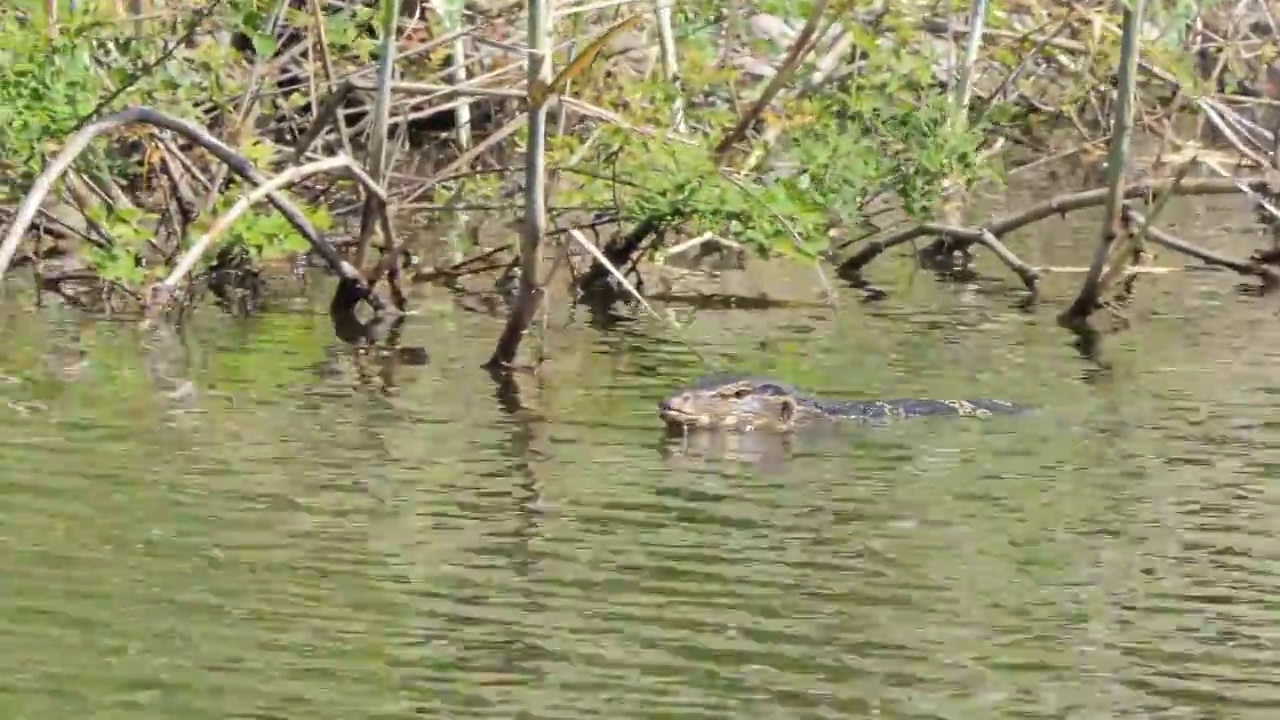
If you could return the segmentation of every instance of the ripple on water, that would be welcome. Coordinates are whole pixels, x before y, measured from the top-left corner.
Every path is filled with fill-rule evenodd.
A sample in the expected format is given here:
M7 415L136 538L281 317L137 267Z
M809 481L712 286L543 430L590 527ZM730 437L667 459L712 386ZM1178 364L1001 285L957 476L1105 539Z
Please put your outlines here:
M529 388L530 413L504 414L486 378L449 354L482 357L494 330L448 317L412 326L440 359L390 398L359 389L320 400L290 379L319 355L319 344L284 357L280 342L222 343L234 366L210 371L227 398L203 397L207 412L176 428L115 401L76 412L68 395L53 397L47 414L16 420L0 440L0 689L21 717L538 717L881 717L896 718L1273 717L1280 700L1275 673L1278 626L1275 470L1280 464L1268 365L1217 364L1210 341L1183 357L1176 341L1143 348L1150 365L1116 363L1086 386L1063 338L1030 322L956 323L943 296L929 322L904 330L901 318L855 315L836 340L831 318L733 314L707 345L733 365L768 367L785 354L819 366L824 386L957 395L1010 353L1021 357L981 382L1044 408L1033 416L986 422L927 421L804 434L788 447L751 437L682 446L664 443L652 407L673 384L658 371L699 374L671 343L630 339L632 347L561 354L561 386ZM1203 381L1209 367L1248 378L1223 391ZM755 350L761 330L793 351Z

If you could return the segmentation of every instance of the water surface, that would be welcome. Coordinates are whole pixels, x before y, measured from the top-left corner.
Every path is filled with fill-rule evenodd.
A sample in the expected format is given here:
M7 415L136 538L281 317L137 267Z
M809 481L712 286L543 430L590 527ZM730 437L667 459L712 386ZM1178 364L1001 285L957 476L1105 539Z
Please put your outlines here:
M1050 308L1019 311L1017 287L985 260L980 268L1002 279L977 286L940 284L887 261L870 273L891 298L866 305L846 290L838 308L697 312L684 334L721 367L768 374L831 396L996 396L1042 406L1033 416L976 421L936 419L796 437L790 445L740 439L667 443L653 413L659 397L707 369L663 326L646 320L602 330L579 324L553 330L545 372L519 381L520 410L478 369L501 325L432 295L405 328L405 341L430 349L430 366L401 369L394 393L360 388L349 365L325 364L335 342L326 316L306 307L240 322L200 313L166 365L138 349L145 336L126 323L90 323L65 310L9 307L0 384L0 711L8 718L595 718L1100 718L1271 718L1280 707L1280 545L1277 325L1271 300L1239 296L1230 275L1187 273L1145 280L1129 313L1134 329L1105 343L1101 360L1085 359L1051 319L1079 278L1055 275L1045 286ZM1079 264L1098 225L1086 219L1044 226L1010 244L1036 263ZM1209 221L1199 205L1174 219L1176 232L1247 245L1253 238ZM175 373L190 381L194 396L172 395Z

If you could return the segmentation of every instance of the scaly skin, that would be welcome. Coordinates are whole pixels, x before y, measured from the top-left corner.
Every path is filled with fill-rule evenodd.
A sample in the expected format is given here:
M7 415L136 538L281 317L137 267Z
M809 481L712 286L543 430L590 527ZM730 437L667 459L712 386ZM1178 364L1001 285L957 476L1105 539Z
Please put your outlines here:
M822 420L878 421L928 416L953 416L982 417L1026 411L1028 407L1001 400L939 400L912 398L858 401L824 401L802 393L793 387L765 378L723 376L703 379L691 387L668 397L659 404L659 415L670 427L684 429L688 428L789 431L795 427Z

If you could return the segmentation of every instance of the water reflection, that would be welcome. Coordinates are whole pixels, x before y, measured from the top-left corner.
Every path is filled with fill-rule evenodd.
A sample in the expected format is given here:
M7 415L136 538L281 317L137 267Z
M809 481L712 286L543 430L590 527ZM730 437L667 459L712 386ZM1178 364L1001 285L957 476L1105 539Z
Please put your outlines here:
M661 434L660 451L663 458L669 461L728 461L754 464L773 469L781 468L793 453L794 436L790 433L711 431L668 429ZM673 466L678 466L679 462L673 462Z
M595 717L1270 717L1280 706L1276 651L1280 444L1271 309L1173 276L1141 285L1129 306L1135 329L1103 340L1088 360L1048 315L1009 311L1007 300L934 283L894 289L888 300L840 313L790 305L759 312L701 311L686 332L720 367L769 374L830 397L999 396L1043 407L1031 416L970 422L922 419L875 427L834 422L826 432L664 434L655 401L707 368L657 326L566 327L547 339L550 360L539 377L491 377L478 370L500 323L471 313L427 312L397 326L406 343L388 343L390 327L354 344L429 348L430 362L397 364L394 393L353 391L361 376L344 363L378 361L340 341L324 312L262 317L260 330L207 318L167 353L148 356L125 327L77 334L24 315L7 319L0 396L6 403L41 402L45 411L8 414L0 443L0 690L13 717ZM177 380L194 384L189 421L175 427L156 388ZM340 371L317 380L316 370L337 357Z

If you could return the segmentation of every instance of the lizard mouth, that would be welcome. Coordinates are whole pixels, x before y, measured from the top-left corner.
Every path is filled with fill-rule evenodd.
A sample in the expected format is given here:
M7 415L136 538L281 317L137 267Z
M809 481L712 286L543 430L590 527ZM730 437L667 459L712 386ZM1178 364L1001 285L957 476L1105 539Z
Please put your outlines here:
M706 427L712 424L710 419L704 415L689 412L679 407L670 400L663 400L659 405L658 412L659 416L669 429L684 432L693 428Z
M675 426L684 427L701 425L703 419L699 416L679 410L663 403L659 410L659 417L669 426Z

